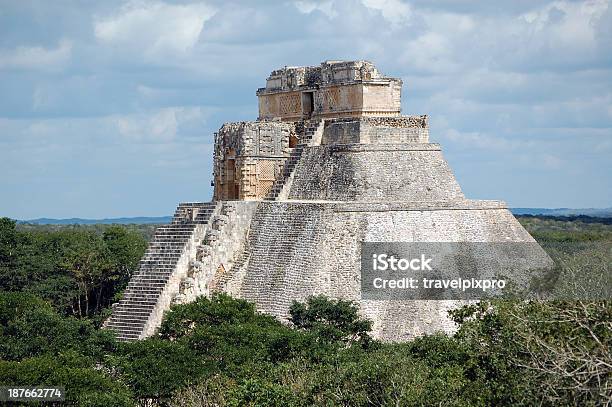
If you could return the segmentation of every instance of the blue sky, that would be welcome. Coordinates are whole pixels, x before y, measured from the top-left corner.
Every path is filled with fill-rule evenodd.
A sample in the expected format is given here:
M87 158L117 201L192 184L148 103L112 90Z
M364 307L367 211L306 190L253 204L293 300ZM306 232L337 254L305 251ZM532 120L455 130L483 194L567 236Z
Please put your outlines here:
M210 200L213 132L227 121L254 120L257 115L256 88L264 85L269 71L287 65L316 65L327 59L366 59L375 63L384 74L403 78L403 114L430 114L431 140L440 143L467 197L478 199L502 199L514 207L612 207L612 6L609 1L414 1L384 0L268 1L102 1L0 1L0 215L14 218L152 216L171 214L178 201Z

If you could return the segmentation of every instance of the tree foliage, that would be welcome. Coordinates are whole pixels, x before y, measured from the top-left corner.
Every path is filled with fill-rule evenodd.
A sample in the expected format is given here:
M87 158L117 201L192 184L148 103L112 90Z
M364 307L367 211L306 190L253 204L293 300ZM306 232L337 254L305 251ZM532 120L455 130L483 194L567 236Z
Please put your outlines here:
M372 326L372 322L359 316L357 305L352 302L343 300L332 300L324 296L312 296L307 299L306 303L293 302L289 310L290 316L290 320L297 328L306 330L315 333L317 337L325 341L332 342L342 341L346 343L359 342L365 345L371 343L371 338L368 334Z
M146 241L139 233L116 225L107 226L101 231L88 227L65 228L58 231L38 230L19 231L14 221L3 217L0 222L0 290L11 291L25 291L33 293L49 301L64 314L81 317L95 315L111 304L116 294L126 286L146 247Z
M314 406L376 406L380 405L439 406L595 406L612 404L612 304L604 301L491 301L468 305L451 313L459 328L455 335L428 335L403 343L380 343L370 337L371 322L361 317L355 303L318 296L290 306L289 322L258 313L253 303L221 294L170 308L156 337L132 343L116 343L111 333L95 327L101 311L122 291L144 248L144 240L137 231L119 226L86 228L21 228L9 219L0 219L0 383L18 385L65 385L68 404L92 406ZM590 264L582 256L604 260L591 272L609 278L610 226L559 223L551 220L540 221L529 218L529 226L542 244L555 243L552 255L562 259L561 272L583 272L576 265Z

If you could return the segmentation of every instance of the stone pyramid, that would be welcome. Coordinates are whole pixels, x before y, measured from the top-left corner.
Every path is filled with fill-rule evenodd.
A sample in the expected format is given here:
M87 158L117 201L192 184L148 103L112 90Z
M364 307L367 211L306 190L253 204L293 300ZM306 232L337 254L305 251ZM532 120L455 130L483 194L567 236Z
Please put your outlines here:
M368 300L361 298L361 242L470 242L531 243L538 249L515 254L534 268L550 266L550 260L501 201L466 200L438 144L429 142L428 116L401 116L400 109L402 80L386 77L367 61L327 61L316 67L287 67L271 72L265 87L258 90L259 118L254 122L226 123L215 135L214 202L180 204L170 225L159 227L121 302L117 304L105 327L115 330L121 340L139 339L154 334L164 313L172 304L193 301L197 296L223 292L255 302L259 310L286 319L290 304L316 294L357 301L364 316L374 321L374 336L384 340L402 340L437 331L452 332L454 327L446 312L463 302L454 300Z

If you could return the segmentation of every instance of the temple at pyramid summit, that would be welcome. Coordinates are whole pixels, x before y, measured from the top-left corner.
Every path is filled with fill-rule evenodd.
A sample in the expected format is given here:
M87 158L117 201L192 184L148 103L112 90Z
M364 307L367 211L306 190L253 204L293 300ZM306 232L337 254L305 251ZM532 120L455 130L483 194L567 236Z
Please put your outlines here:
M154 335L171 304L191 302L197 297L222 292L254 302L259 310L285 320L291 303L318 294L355 301L363 315L373 321L373 337L388 341L400 341L439 331L452 332L455 327L446 312L459 304L452 300L364 299L360 288L362 242L449 242L536 243L502 202L466 199L442 153L440 145L430 142L427 115L405 116L401 114L402 80L384 75L368 61L327 61L313 67L286 67L273 71L258 91L259 115L256 121L225 123L214 136L213 202L179 203L171 223L158 227L120 302L116 304L104 327L114 330L120 340L135 340ZM550 260L542 249L514 255L534 267L550 265Z

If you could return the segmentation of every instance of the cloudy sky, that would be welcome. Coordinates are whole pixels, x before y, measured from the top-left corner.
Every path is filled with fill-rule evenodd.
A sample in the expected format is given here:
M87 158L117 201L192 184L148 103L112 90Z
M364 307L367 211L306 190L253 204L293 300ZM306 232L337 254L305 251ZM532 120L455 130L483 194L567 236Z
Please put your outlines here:
M213 133L226 121L253 120L257 117L256 88L264 85L269 71L287 65L316 65L327 59L366 59L375 63L384 74L403 78L403 114L430 114L432 140L440 143L467 197L478 199L502 199L514 207L612 207L612 6L609 1L462 1L338 0L314 1L105 1L101 2L0 0L0 215L14 218L152 216L171 214L177 202L210 200Z

